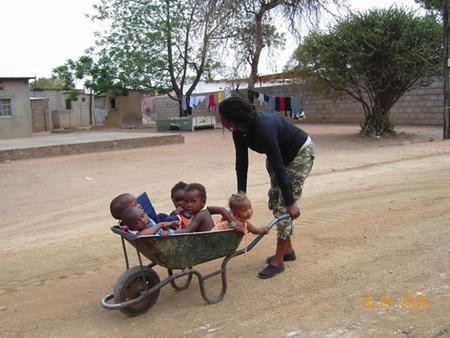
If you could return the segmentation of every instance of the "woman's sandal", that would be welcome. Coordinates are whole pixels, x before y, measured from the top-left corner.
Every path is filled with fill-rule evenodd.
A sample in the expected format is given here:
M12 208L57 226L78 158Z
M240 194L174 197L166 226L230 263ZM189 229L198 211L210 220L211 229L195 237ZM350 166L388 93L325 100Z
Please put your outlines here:
M292 261L296 260L296 255L294 250L292 250L292 251L288 253L283 256L283 261ZM275 256L269 256L268 258L267 256L266 263L269 264L270 264L272 260Z
M272 278L273 277L279 273L283 272L285 268L284 267L284 266L277 267L269 263L264 269L259 272L258 277L262 279Z

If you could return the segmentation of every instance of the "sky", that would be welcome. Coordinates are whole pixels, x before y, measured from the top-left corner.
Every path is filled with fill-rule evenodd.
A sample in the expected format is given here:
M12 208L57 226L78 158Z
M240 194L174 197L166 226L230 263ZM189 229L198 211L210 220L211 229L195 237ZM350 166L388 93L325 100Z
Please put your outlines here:
M69 58L76 59L82 55L85 49L93 45L95 41L94 32L103 30L107 27L91 21L85 14L94 14L93 6L99 0L41 0L37 1L23 0L2 0L0 10L1 15L0 22L1 41L0 58L0 77L50 77L52 69L63 64ZM284 49L268 59L265 55L260 66L260 74L266 74L281 71L284 65L289 59L295 47L295 43L289 43ZM351 9L363 11L372 8L388 7L393 4L402 5L415 9L419 7L412 0L347 0Z

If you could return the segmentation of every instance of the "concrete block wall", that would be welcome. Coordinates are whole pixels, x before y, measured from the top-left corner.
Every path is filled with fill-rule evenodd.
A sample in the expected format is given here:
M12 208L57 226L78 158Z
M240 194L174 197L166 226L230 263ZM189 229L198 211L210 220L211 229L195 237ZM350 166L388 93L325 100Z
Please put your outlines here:
M435 77L430 85L425 87L417 88L407 93L397 101L391 110L391 118L395 124L432 125L442 125L443 121L443 79L439 77ZM326 94L326 93L307 89L304 96L305 112L307 117L306 121L317 122L344 123L360 123L364 118L364 114L363 109L360 103L346 95L339 93Z

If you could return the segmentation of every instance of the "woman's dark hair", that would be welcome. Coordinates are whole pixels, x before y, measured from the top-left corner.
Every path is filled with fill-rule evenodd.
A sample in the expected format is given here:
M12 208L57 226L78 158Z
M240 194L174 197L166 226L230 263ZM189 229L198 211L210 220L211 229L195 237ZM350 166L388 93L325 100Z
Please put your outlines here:
M247 129L250 124L254 123L256 117L256 113L254 105L247 100L239 97L231 97L226 99L219 104L219 112L221 116L226 120L232 123L241 128Z

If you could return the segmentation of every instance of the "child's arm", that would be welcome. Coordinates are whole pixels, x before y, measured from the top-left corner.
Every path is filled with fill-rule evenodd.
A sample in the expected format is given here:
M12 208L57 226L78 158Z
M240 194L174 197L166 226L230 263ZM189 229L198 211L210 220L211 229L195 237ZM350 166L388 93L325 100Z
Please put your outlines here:
M228 221L230 224L230 228L232 228L238 231L243 232L244 230L243 226L236 222L236 221L226 209L222 207L210 206L207 207L207 208L211 214L220 214L222 215L222 219Z
M269 232L269 228L265 226L266 227L257 227L252 224L251 223L247 221L247 229L250 233L255 234L266 234Z
M161 229L165 229L170 228L179 224L179 221L173 221L171 222L161 222L157 224L154 226L147 228L144 229L139 232L139 235L152 235L156 233Z
M234 219L231 215L225 208L221 207L212 206L208 206L207 208L211 215L212 214L218 214L222 215L222 218L227 221L231 223Z
M154 226L150 227L144 229L139 232L139 235L154 235L156 233L163 227L162 224L167 222L162 222L164 223L159 223Z

